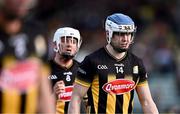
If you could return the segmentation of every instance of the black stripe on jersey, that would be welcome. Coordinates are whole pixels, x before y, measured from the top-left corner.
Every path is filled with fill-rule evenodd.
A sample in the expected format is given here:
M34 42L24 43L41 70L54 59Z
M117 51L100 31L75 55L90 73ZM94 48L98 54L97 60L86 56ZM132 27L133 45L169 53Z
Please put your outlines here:
M91 87L90 87L87 93L88 95L88 107L91 103L90 111L91 113L95 113L94 102L93 104L94 98L93 100L92 94Z
M116 108L115 109L116 113L118 113L122 114L123 112L123 108L122 110L123 104L123 95L116 95Z
M128 110L128 113L132 113L133 106L132 102L133 104L134 94L134 90L133 90L129 93L131 94L130 99Z
M101 98L99 98L98 105L98 112L96 113L106 113L107 101L107 93L105 92L104 91L101 87L103 87L104 84L108 82L107 77L106 75L106 78L102 79L100 79L100 77L101 77L103 76L99 76L99 87L100 87L99 90L99 97L103 97L104 98L99 99Z
M22 94L21 97L21 104L20 111L21 113L25 113L25 109L26 105L25 106L26 102L26 94Z
M64 114L67 114L69 102L65 102L65 103L64 112L65 110Z
M2 96L2 92L0 90L0 113L2 113L2 103L3 99Z

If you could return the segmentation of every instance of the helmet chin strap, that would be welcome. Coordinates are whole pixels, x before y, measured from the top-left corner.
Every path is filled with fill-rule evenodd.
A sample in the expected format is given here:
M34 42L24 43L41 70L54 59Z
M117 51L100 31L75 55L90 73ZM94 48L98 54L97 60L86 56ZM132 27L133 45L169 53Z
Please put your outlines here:
M125 52L129 51L128 50L128 49L117 48L117 47L113 45L114 44L110 42L110 44L116 52L120 53Z

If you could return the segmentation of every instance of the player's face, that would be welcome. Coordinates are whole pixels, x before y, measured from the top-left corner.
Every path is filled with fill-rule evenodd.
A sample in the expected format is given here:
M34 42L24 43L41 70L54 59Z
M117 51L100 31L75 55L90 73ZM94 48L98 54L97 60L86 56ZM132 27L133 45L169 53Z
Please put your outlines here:
M65 54L73 56L75 55L78 49L78 43L77 38L71 37L72 36L68 36L64 37L61 37L61 42L59 46L60 52L60 54Z
M132 42L132 33L126 33L114 32L113 35L111 42L112 47L117 51L119 52L123 52L127 51L129 47Z

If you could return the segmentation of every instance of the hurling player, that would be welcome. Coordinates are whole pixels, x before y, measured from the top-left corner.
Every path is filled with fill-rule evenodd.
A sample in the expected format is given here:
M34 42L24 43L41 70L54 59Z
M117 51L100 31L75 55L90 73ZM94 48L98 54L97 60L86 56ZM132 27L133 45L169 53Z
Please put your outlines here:
M57 29L54 35L53 41L54 45L54 50L55 54L53 59L51 60L50 61L51 70L51 74L49 77L50 81L51 80L54 93L56 97L56 113L63 114L63 113L67 113L69 101L70 101L73 88L73 86L75 79L76 74L77 76L77 71L79 63L75 60L73 59L77 52L78 52L81 45L82 39L81 41L80 33L79 31L73 28L68 27L65 27Z
M88 91L88 108L90 113L102 113L111 114L120 113L127 114L133 112L133 103L135 90L137 93L144 113L158 114L157 108L151 96L147 80L147 74L144 66L141 59L137 57L129 51L129 47L133 42L134 35L136 31L135 25L133 21L129 16L119 13L115 13L115 14L108 16L105 23L105 27L107 40L107 45L103 47L91 54L85 57L84 61L83 61L78 70L78 74L72 95L72 98L69 106L68 113L74 113L79 114L79 102Z

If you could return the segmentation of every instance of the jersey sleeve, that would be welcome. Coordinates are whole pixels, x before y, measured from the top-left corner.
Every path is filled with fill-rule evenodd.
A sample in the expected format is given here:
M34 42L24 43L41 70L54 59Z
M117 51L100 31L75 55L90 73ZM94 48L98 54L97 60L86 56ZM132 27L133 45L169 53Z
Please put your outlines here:
M147 73L143 63L142 60L139 60L138 66L139 70L139 81L137 86L142 86L147 84L147 80L148 76L147 78Z
M83 63L80 63L77 73L77 75L75 81L77 83L86 87L89 87L91 84L93 80L94 71L93 68L94 68L92 63L90 57L86 56L88 57L84 57L86 58L81 62Z

